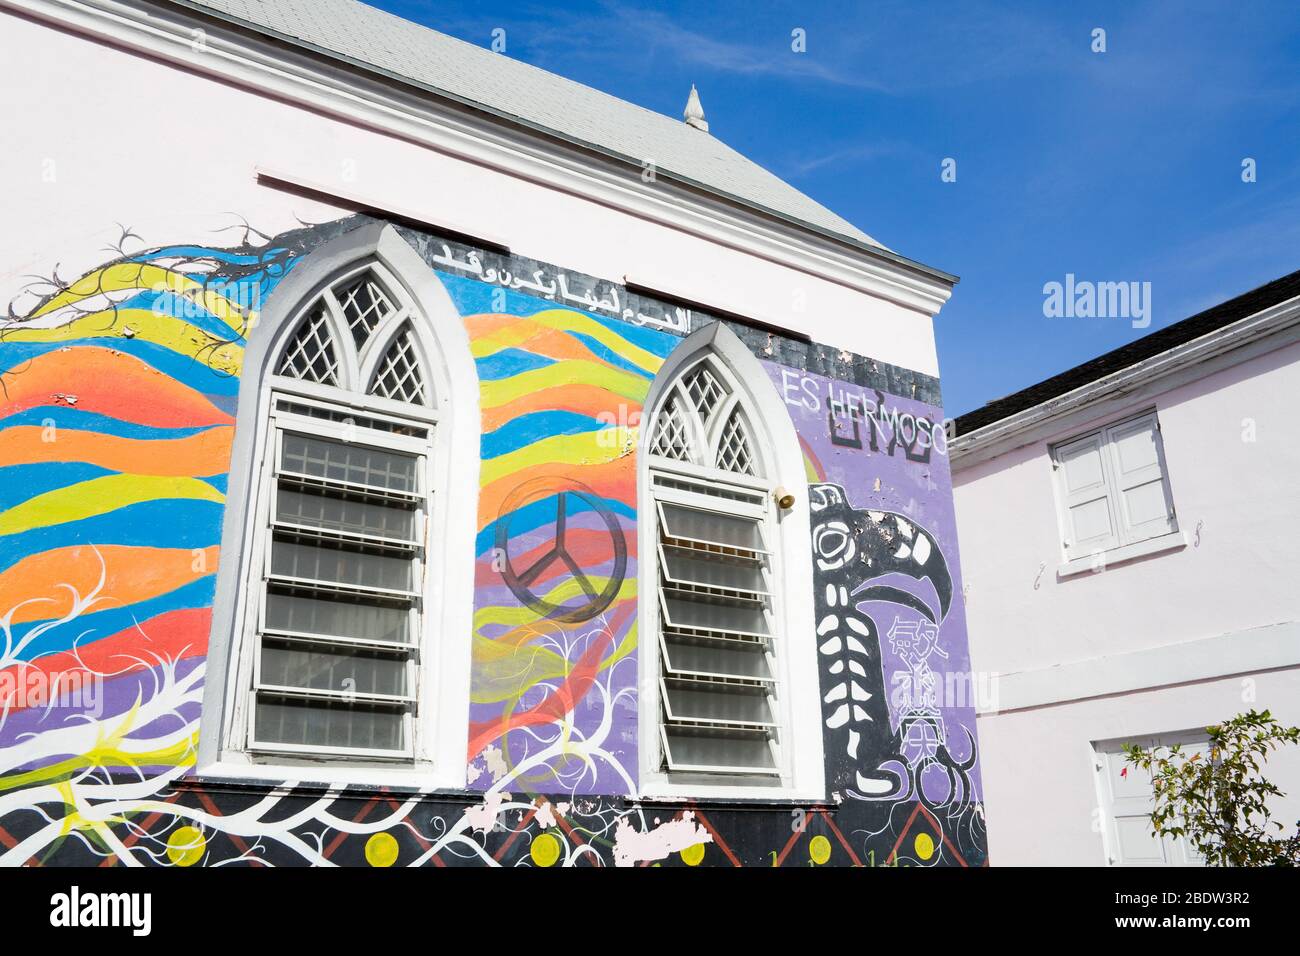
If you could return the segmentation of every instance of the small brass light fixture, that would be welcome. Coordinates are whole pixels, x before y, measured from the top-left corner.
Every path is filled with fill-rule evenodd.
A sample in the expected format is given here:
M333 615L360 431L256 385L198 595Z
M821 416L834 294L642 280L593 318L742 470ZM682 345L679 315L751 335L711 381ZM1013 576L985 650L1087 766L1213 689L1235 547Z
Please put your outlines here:
M778 486L773 492L773 496L779 508L783 510L788 510L793 507L796 499L794 494L786 489L782 486Z

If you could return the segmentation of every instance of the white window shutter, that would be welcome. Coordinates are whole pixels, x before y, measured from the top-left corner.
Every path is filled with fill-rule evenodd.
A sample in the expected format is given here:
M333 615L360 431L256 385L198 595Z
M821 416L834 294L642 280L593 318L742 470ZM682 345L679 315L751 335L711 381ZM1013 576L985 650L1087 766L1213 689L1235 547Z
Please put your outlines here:
M1055 464L1062 493L1064 542L1068 557L1077 558L1091 552L1115 547L1119 543L1117 521L1112 509L1102 433L1095 433L1057 447L1055 451Z
M1097 755L1103 776L1102 789L1108 805L1105 809L1110 833L1109 864L1124 866L1161 865L1166 863L1166 847L1153 833L1150 816L1153 806L1153 794L1151 778L1149 772L1127 764L1124 752L1114 751ZM1134 741L1148 747L1152 740Z
M773 698L776 691L769 563L764 495L754 493L745 504L716 495L709 482L697 481L690 492L678 491L678 502L657 501L659 563L661 739L667 771L770 775L779 774L776 745L779 730Z
M1159 838L1154 834L1150 816L1154 806L1154 789L1150 773L1128 763L1125 754L1117 744L1109 744L1095 752L1100 794L1107 833L1107 863L1116 866L1205 866L1205 858L1184 838L1175 839ZM1208 743L1203 739L1188 740L1188 735L1177 734L1164 738L1134 738L1128 741L1149 749L1156 748L1158 755L1168 757L1173 743L1179 742L1185 755L1201 753L1203 760L1208 753Z
M1168 533L1175 529L1173 507L1166 476L1156 417L1152 414L1110 427L1105 432L1115 479L1116 515L1124 543L1129 543Z
M1182 866L1206 866L1206 859L1192 844L1186 837L1164 839L1165 860L1171 865ZM1200 760L1208 760L1210 751L1209 741L1204 739L1196 739L1189 741L1184 737L1176 736L1165 742L1156 740L1160 757L1169 758L1174 744L1180 745L1180 753L1188 758L1198 755Z
M254 638L252 717L249 742L252 749L276 752L412 756L412 719L417 706L421 599L417 586L423 561L428 489L424 481L431 429L401 437L354 422L344 427L328 418L347 414L349 408L273 397L273 453L270 465L266 555L258 628ZM400 425L404 431L419 432L418 425Z

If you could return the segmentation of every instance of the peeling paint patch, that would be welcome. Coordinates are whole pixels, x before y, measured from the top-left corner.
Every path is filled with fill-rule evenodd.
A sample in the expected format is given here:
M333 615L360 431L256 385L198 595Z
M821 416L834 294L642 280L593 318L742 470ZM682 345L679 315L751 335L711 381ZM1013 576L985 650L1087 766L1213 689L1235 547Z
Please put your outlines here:
M544 800L537 810L534 817L540 828L544 830L557 825L551 802Z
M482 754L486 762L487 770L493 782L499 781L508 771L508 767L501 749L494 744L486 747Z
M620 819L616 830L613 851L615 865L621 867L632 866L639 862L664 859L672 853L700 843L712 843L712 836L708 831L695 823L693 811L685 811L680 819L669 821L643 833L636 831L626 817Z
M480 806L465 808L464 816L469 826L474 830L486 833L494 828L503 802L508 799L509 795L503 792L493 792L485 795L484 803Z

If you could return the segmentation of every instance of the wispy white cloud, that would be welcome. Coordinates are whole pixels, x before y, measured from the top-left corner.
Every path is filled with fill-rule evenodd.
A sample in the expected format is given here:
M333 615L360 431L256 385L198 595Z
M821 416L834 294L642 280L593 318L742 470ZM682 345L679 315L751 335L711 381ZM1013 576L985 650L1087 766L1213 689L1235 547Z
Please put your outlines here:
M746 77L766 77L895 95L945 88L1059 67L1071 42L1047 16L982 2L966 2L937 10L898 0L865 6L855 3L816 9L758 7L745 9L746 19L738 20L740 7L692 6L689 16L612 0L580 16L548 6L518 8L506 19L488 12L467 15L438 11L436 16L401 0L388 5L396 12L472 41L477 36L486 45L495 26L507 27L507 55L513 49L536 64L564 75L566 63L607 63L655 69L695 68L708 73ZM807 30L807 52L791 50L791 32L797 25Z
M781 170L788 178L797 178L830 168L850 167L876 159L919 152L909 144L890 141L886 142L852 144L822 151L787 161L781 165Z
M710 71L746 76L765 75L818 81L839 86L887 92L889 87L868 70L856 68L837 57L828 57L806 52L796 53L791 48L788 35L773 34L773 42L765 44L730 38L747 31L690 29L659 11L639 9L612 3L607 5L609 21L620 32L661 51L671 51L680 65L703 67Z
M1222 226L1164 249L1151 259L1149 271L1156 276L1167 305L1165 321L1177 321L1246 291L1254 285L1261 284L1300 268L1295 252L1300 246L1300 196L1279 202L1265 215L1234 222L1221 213L1206 217L1223 222Z

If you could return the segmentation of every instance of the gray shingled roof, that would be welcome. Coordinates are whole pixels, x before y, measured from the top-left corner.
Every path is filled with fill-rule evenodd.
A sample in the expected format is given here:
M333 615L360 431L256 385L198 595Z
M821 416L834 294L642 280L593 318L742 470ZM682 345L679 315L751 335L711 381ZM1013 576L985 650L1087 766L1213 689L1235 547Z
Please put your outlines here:
M878 242L706 132L546 71L440 33L353 0L171 0L176 3L242 23L285 40L351 60L458 100L633 162L654 161L659 171L797 222L857 242L883 248Z

